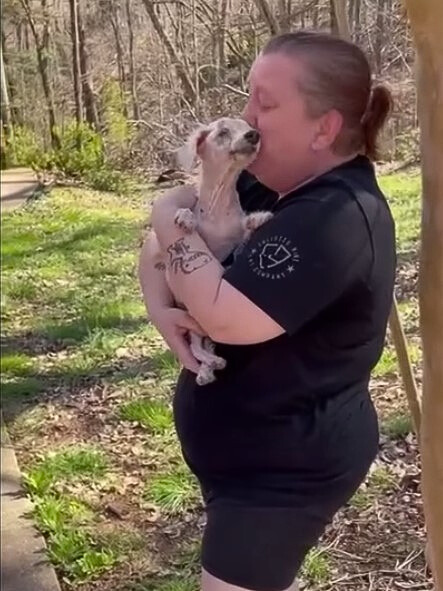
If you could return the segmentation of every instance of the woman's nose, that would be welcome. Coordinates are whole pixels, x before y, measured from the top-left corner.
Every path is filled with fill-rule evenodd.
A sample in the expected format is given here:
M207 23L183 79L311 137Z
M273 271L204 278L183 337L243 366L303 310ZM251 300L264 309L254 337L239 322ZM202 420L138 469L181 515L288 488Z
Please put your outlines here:
M251 127L256 128L257 126L257 119L255 115L253 107L250 100L248 100L243 110L242 115L243 118Z

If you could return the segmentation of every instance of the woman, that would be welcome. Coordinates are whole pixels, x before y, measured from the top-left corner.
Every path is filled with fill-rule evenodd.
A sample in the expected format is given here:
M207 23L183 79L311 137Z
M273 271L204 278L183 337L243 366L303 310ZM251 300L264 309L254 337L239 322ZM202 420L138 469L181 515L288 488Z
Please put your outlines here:
M368 62L357 46L326 34L299 32L280 35L270 40L251 67L249 98L243 116L261 134L261 149L255 162L241 175L238 186L243 207L249 211L266 208L274 212L273 218L257 230L241 252L223 266L216 261L198 234L184 235L172 222L177 208L192 206L195 197L191 188L175 189L156 201L151 218L159 244L151 237L140 258L140 280L151 319L186 368L181 372L174 398L174 416L184 458L201 483L208 516L202 544L202 591L279 591L295 589L295 576L309 549L315 545L326 526L362 483L378 450L377 418L368 393L369 374L381 355L392 298L395 270L395 241L393 220L375 177L372 161L376 156L376 139L392 105L388 90L372 85ZM202 251L208 254L208 264L189 274L169 269L170 286L177 299L185 304L189 315L175 308L162 271L154 269L153 257L158 246L164 251L178 240L186 242L187 252ZM208 334L217 344L217 351L228 362L213 384L201 387L195 384L196 363L187 347L186 332L192 329Z

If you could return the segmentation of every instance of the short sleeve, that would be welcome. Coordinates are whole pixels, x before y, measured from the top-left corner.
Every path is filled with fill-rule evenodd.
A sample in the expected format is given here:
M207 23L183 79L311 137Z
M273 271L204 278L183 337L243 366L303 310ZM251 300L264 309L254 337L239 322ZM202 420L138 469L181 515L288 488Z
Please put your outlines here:
M224 279L243 294L278 323L288 334L292 334L340 297L353 282L368 275L372 262L371 240L365 218L356 201L346 191L334 190L334 194L326 199L296 197L277 211L272 218L256 231L236 256L232 265L225 271Z

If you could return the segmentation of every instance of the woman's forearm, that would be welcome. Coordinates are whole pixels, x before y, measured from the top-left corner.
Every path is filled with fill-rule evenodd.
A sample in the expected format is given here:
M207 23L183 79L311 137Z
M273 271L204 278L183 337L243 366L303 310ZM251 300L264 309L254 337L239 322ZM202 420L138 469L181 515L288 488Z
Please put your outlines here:
M143 244L140 254L138 268L138 275L145 305L148 312L152 319L159 310L174 306L174 298L166 280L165 267L161 250L154 232L152 230L150 234Z

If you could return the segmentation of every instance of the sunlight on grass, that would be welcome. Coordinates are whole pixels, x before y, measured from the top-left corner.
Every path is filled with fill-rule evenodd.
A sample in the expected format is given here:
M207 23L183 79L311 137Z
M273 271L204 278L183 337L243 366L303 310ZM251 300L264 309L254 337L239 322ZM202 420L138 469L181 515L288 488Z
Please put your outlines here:
M33 494L41 495L48 491L57 481L64 480L72 480L79 479L96 480L101 478L106 474L108 467L108 463L106 458L102 452L91 448L72 447L62 451L49 453L25 473L25 482L28 489Z
M22 353L12 353L2 352L1 361L1 373L14 376L26 376L34 371L34 363L32 358Z
M90 522L93 518L93 512L83 503L74 499L71 499L65 496L59 497L55 497L47 496L36 501L34 512L37 523L42 532L58 531L64 527L68 521L70 525L78 525Z
M162 433L172 428L173 424L172 419L172 411L164 404L158 401L145 399L139 399L123 404L120 409L120 415L122 419L136 422L156 433Z
M398 370L397 358L395 350L391 347L385 347L382 355L378 363L372 372L372 376L377 378L397 374ZM408 343L408 350L410 358L412 364L418 364L421 360L421 348L413 343Z
M48 319L44 324L40 323L38 329L40 333L51 339L58 340L68 339L74 341L79 341L87 338L91 339L91 332L97 329L103 329L129 326L146 321L146 317L143 304L137 301L123 300L107 301L85 303L84 308L79 310L76 319L70 322L55 322Z
M152 355L152 359L153 365L156 371L159 375L160 379L164 379L171 380L177 377L180 366L179 362L170 350L164 349L159 351Z
M398 174L388 175L380 178L380 186L386 195L394 217L396 222L397 238L397 244L399 253L404 253L416 248L419 240L421 219L421 204L420 200L421 188L421 179L419 173L411 174Z
M97 548L92 538L86 530L65 529L53 533L49 538L48 549L48 553L52 563L63 571L74 582L82 582L95 578L107 570L113 567L118 561L118 557L113 550L105 548Z

